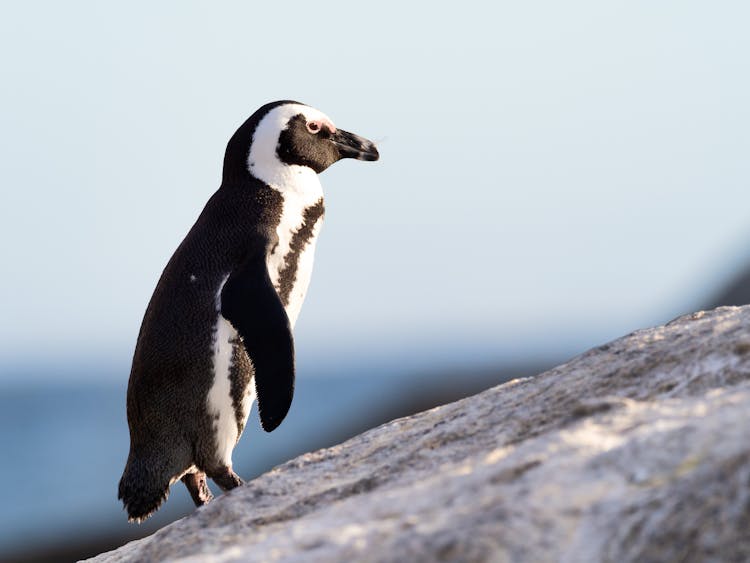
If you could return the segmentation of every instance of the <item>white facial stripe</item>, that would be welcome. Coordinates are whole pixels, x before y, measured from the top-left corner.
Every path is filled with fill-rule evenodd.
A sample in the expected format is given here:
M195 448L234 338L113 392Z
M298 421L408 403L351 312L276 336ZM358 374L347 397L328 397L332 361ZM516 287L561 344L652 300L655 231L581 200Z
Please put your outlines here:
M301 175L318 177L316 173L308 167L296 165L287 165L278 158L277 148L281 131L286 128L288 121L293 117L299 114L303 114L307 121L318 120L333 125L330 119L320 111L305 105L297 104L286 104L276 107L267 113L258 124L254 133L247 162L248 169L252 175L282 192L283 187L295 184L295 178Z
M233 449L239 437L234 407L232 402L230 372L232 366L233 346L232 341L237 338L237 332L225 318L220 314L220 296L228 275L221 284L217 293L217 320L214 331L213 352L213 363L214 379L208 395L208 413L214 417L214 432L218 459L228 467L232 465L231 457Z

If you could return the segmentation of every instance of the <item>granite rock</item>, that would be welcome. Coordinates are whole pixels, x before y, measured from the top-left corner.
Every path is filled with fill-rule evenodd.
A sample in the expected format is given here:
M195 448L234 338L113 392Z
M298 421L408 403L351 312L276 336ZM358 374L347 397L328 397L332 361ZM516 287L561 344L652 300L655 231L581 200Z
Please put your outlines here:
M469 398L382 425L337 446L303 455L278 467L152 535L91 560L101 562L140 561L218 562L241 561L494 561L626 562L673 561L750 561L750 306L722 308L681 317L664 326L641 330L597 348L536 377L511 381Z

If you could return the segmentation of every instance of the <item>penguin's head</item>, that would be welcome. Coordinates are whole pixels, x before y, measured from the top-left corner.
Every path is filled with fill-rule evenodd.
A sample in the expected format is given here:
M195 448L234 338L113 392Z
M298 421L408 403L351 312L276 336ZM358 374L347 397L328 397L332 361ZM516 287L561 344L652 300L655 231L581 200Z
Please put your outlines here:
M320 173L339 160L346 158L369 161L378 160L379 155L374 143L364 138L336 127L328 116L318 110L300 103L291 101L281 101L267 104L254 113L238 130L228 144L224 167L225 176L238 173L240 167L253 176L273 186L279 186L289 181L299 174Z

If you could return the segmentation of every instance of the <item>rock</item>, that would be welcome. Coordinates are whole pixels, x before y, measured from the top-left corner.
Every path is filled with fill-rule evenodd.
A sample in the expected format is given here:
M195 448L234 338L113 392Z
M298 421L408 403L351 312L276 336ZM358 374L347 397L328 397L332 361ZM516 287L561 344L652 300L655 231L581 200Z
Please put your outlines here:
M466 399L385 424L335 447L310 453L282 465L152 535L91 560L100 562L143 561L221 562L232 561L558 561L565 562L750 561L750 307L727 307L682 317L662 327L638 331L593 350L536 377L512 381Z

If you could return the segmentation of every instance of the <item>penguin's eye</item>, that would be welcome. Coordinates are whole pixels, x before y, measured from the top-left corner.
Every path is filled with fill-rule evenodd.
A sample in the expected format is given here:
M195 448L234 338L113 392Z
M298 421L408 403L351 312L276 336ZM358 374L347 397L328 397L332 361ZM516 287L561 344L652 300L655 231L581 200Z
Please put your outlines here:
M317 134L320 130L321 127L319 122L314 121L310 121L312 122L307 123L307 127L308 131L314 134Z

